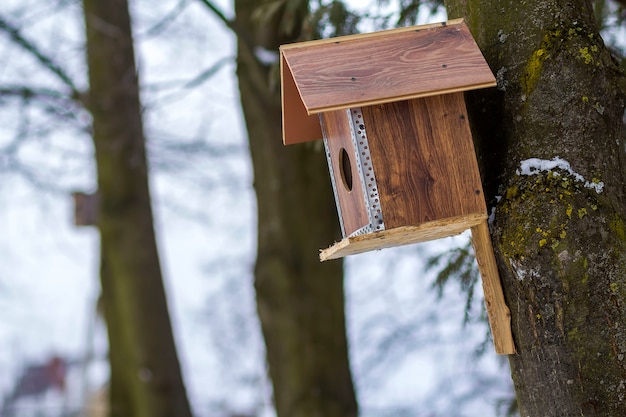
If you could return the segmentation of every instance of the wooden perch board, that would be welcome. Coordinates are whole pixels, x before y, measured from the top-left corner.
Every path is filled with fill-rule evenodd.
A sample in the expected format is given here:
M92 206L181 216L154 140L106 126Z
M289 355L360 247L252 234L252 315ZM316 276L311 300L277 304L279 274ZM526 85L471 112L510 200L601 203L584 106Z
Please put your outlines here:
M486 214L473 214L428 222L415 226L407 226L346 238L326 249L320 251L320 260L323 261L374 250L422 242L456 235L482 222L487 218Z

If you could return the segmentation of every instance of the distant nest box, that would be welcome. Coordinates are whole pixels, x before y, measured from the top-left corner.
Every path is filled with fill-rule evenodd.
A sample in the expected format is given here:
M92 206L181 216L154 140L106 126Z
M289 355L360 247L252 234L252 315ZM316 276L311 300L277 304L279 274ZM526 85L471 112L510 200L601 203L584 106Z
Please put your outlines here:
M484 282L486 264L494 269L503 314L507 315L486 221L487 212L462 91L496 86L496 81L465 23L460 19L441 23L285 45L281 46L281 63L283 122L283 143L294 144L323 138L343 236L343 240L320 252L321 261L372 250L452 236L472 227L475 249L480 235L485 239L487 263L476 253ZM514 348L511 339L499 353L512 353Z
M74 221L76 226L93 226L97 225L98 217L98 212L99 194L96 192L90 194L82 192L73 192L72 194L74 205Z

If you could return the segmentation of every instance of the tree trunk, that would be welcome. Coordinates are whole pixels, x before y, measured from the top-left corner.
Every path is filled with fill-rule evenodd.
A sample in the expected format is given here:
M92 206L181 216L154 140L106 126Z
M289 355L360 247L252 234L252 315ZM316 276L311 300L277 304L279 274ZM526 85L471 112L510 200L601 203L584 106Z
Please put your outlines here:
M492 235L507 301L511 310L513 330L518 354L509 357L520 411L523 417L578 416L626 416L626 239L624 185L624 145L621 135L624 108L623 77L599 35L590 3L584 0L564 1L552 0L512 1L490 0L446 0L450 18L464 17L498 80L498 88L488 92L467 94L467 99L487 196L495 207Z
M139 94L128 5L126 0L112 0L108 1L84 0L90 89L89 106L93 119L93 130L97 168L100 205L98 226L101 234L101 275L104 309L109 334L111 373L111 415L125 417L192 416L186 395L173 338L154 233Z
M338 222L322 144L283 146L281 138L281 107L278 87L271 89L271 68L261 65L251 52L254 47L251 14L263 2L250 0L237 0L235 4L239 39L237 74L254 169L258 216L258 248L255 275L258 311L266 344L270 375L273 383L275 406L279 417L307 417L311 416L348 417L357 415L357 408L349 366L344 313L343 270L341 261L319 262L318 251L338 238ZM264 29L278 32L278 26Z

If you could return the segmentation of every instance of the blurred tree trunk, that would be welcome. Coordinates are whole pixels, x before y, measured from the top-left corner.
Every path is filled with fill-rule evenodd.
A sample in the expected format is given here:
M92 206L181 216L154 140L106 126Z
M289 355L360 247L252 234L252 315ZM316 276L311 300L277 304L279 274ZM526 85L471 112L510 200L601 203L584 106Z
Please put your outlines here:
M235 0L236 24L239 36L237 70L242 105L248 132L253 164L258 211L258 249L255 274L258 311L266 344L270 375L273 383L275 406L279 417L348 417L357 415L357 406L349 366L344 310L343 266L341 261L320 263L317 252L341 236L322 144L282 146L280 93L277 78L272 78L270 67L262 65L251 52L257 45L251 15L263 2L259 0ZM279 39L280 24L264 26L265 39ZM297 33L289 40L295 41Z
M585 0L557 1L446 0L450 18L465 17L498 80L498 89L467 95L486 192L495 202L498 195L492 233L506 297L511 310L513 328L518 354L509 357L521 415L527 417L572 416L626 416L626 218L624 148L621 132L624 109L623 76L599 36L590 2ZM524 170L521 162L536 169Z
M95 146L100 204L98 227L101 235L101 275L104 309L109 335L111 371L111 416L127 417L191 416L177 356L170 322L155 238L148 181L145 145L129 12L127 0L84 0L90 90L88 106L93 118L93 134Z

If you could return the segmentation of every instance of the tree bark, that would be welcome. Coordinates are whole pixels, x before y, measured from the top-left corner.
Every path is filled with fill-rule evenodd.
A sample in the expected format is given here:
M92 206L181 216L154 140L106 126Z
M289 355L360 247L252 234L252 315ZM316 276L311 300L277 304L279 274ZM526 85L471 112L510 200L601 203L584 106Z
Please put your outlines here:
M313 416L348 417L357 415L357 406L349 366L344 313L343 270L341 261L319 262L318 251L340 237L339 226L322 143L284 147L281 138L281 107L278 87L272 88L279 80L272 77L271 67L261 65L252 52L255 45L251 14L263 2L250 0L237 0L235 4L239 39L237 69L241 97L254 169L258 216L258 247L255 276L258 311L266 344L270 375L273 383L276 410L279 417L308 417ZM267 26L264 30L277 32L269 37L278 38L279 26Z
M507 302L511 310L513 331L518 354L509 357L520 411L523 417L576 416L626 416L626 239L624 185L624 145L621 134L624 109L623 77L599 35L589 1L534 0L525 2L493 0L446 0L450 18L464 17L498 80L498 89L466 95L487 197L495 208L492 236Z
M127 0L114 0L106 1L86 0L83 2L87 39L87 55L90 89L88 106L93 118L93 131L97 168L100 206L98 225L101 236L101 276L104 311L108 327L111 370L110 395L112 416L128 417L191 416L175 347L168 311L154 232L142 118L129 12Z

